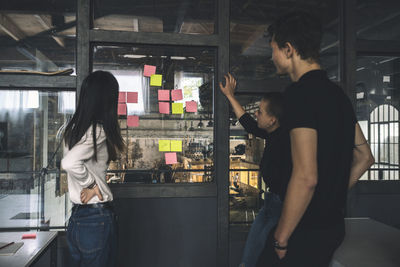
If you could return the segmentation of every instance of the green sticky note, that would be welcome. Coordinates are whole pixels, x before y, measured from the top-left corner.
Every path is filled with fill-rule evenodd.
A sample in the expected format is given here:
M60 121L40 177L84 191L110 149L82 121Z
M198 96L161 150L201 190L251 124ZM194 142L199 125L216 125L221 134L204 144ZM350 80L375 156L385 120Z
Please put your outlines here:
M176 152L182 152L182 140L171 140L171 151Z
M155 75L151 75L150 82L150 86L162 86L162 75L154 74Z
M170 140L159 140L159 151L165 152L166 151L171 151L171 145L170 147L171 143Z
M183 114L183 103L172 103L172 114Z

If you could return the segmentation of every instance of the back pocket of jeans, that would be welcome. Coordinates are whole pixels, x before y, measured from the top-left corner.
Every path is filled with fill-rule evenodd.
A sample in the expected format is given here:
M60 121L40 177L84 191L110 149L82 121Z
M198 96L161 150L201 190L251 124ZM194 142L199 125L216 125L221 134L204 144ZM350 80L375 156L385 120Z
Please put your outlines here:
M95 222L91 223L79 222L77 224L77 238L79 250L86 253L93 253L103 249L105 241L104 242L105 236L105 226L104 222Z

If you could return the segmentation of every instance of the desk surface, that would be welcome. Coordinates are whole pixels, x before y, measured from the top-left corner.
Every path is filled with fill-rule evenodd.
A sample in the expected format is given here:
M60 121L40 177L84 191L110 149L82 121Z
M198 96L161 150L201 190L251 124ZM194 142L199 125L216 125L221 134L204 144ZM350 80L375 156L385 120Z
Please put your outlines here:
M352 267L356 266L371 267L400 267L400 230L368 218L349 218L345 220L346 226L346 235L344 240L340 247L336 251L331 264L331 267Z
M26 233L35 233L33 232L0 232L0 242L12 242L10 241L18 242L23 242L24 244L14 255L10 256L0 256L0 266L17 267L28 266L33 263L36 258L42 253L57 236L57 232L36 232L36 239L22 239L22 235Z

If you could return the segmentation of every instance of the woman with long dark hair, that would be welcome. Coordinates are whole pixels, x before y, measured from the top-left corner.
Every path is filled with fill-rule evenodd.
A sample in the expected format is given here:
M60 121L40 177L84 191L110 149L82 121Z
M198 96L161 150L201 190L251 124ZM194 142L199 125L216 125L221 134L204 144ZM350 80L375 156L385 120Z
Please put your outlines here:
M75 113L65 129L64 138L64 157L61 163L68 175L68 184L70 200L73 204L72 212L67 229L67 241L71 256L71 266L106 266L115 266L117 238L115 215L112 206L113 196L106 182L106 171L111 160L116 160L118 152L123 151L125 147L119 127L117 111L119 87L117 80L110 72L96 71L87 76L82 85L78 105Z

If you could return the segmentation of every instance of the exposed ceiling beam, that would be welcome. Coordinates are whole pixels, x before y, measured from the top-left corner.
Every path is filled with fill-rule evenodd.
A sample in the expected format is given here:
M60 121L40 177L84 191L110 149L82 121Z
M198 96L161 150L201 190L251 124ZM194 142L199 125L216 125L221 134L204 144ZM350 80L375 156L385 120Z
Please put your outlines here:
M18 41L26 37L26 36L19 28L7 15L3 14L0 13L0 28L11 37L16 41Z
M51 20L48 16L42 15L34 15L34 16L37 20L42 26L45 30L49 30L53 28L52 25ZM65 48L65 43L64 39L60 37L52 36L52 37L61 47Z

